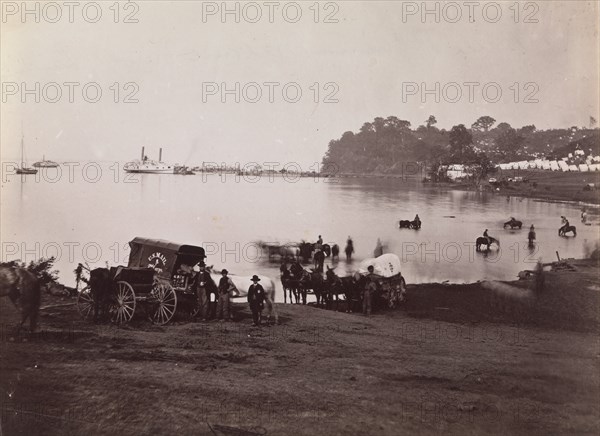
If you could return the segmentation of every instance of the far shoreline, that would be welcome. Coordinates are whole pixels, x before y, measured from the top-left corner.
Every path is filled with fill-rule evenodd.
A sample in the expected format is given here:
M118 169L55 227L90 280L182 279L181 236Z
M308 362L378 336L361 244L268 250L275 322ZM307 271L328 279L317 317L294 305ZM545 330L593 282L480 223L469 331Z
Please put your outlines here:
M590 172L586 173L525 170L519 170L516 174L529 180L529 182L512 183L505 187L496 188L486 181L479 185L474 186L472 183L447 181L441 182L424 181L412 175L376 173L342 173L335 175L335 178L352 179L350 178L395 179L411 180L427 187L462 191L491 193L501 196L520 197L549 202L570 204L579 206L594 207L600 207L600 173ZM594 184L595 188L584 190L588 183ZM506 176L512 176L514 171L506 171ZM490 177L501 178L493 173Z

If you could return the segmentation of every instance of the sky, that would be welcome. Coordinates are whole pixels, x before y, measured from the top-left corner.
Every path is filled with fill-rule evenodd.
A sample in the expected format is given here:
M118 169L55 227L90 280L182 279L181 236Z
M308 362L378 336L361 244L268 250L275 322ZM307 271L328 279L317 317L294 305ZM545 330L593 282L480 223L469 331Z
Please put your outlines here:
M300 2L228 2L227 7L240 12L221 15L223 2L118 2L79 2L69 18L69 7L60 1L51 6L35 2L26 3L33 12L22 16L22 2L3 2L0 41L2 85L0 136L3 161L18 158L23 133L27 160L32 162L44 156L55 161L126 161L138 158L143 145L148 156L155 159L161 146L165 162L195 165L205 162L299 164L302 169L315 169L331 141L377 117L397 116L419 126L433 113L441 129L471 123L484 114L517 127L533 124L542 129L589 125L590 115L599 121L599 11L597 1L563 1L513 2L480 2L470 11L464 2L427 2L430 13L422 16L424 2L390 1ZM94 102L98 88L103 94Z

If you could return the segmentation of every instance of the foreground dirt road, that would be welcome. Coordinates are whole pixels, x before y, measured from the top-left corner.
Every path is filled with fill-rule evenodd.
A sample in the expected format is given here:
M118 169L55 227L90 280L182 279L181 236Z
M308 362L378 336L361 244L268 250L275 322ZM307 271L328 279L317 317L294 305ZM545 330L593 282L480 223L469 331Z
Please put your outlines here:
M182 434L186 435L321 434L534 434L598 434L600 381L598 334L485 322L458 323L417 317L407 309L365 317L304 306L278 305L281 325L258 328L251 327L249 310L242 304L235 306L236 323L178 323L160 328L141 319L123 328L80 321L74 305L42 310L42 332L35 336L11 336L11 325L18 318L13 308L4 305L0 318L3 324L0 375L3 435L72 434ZM447 317L448 308L438 308Z

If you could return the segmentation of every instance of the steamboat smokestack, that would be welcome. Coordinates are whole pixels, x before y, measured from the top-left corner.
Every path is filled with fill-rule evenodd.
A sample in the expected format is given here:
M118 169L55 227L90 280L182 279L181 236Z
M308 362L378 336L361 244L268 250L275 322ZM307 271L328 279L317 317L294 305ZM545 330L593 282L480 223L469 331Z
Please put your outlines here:
M146 148L142 147L141 156L141 161L145 160L144 159L144 149Z
M159 162L162 162L162 148L160 148L159 151Z

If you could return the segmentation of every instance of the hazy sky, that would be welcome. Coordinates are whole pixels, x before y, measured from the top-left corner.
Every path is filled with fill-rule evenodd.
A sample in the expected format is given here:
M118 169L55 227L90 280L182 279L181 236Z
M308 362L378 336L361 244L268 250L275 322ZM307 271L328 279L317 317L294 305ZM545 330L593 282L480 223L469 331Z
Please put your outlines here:
M478 2L470 23L468 6L458 2L462 16L455 20L457 8L438 2L429 2L427 7L440 9L439 23L434 14L421 17L421 2L321 2L317 24L314 2L298 2L302 16L293 24L297 8L290 2L279 2L270 23L268 4L228 3L228 7L240 9L239 24L234 14L220 16L221 2L138 2L133 5L120 4L117 24L113 2L98 2L103 15L93 24L97 11L82 1L73 11L73 23L69 22L69 7L57 1L62 16L57 20L57 7L40 8L39 24L32 13L22 18L21 2L4 2L1 35L1 63L3 91L1 122L2 159L18 157L22 123L29 162L45 156L54 160L106 160L125 161L138 157L143 144L151 158L157 156L159 147L164 147L164 161L194 164L204 161L249 162L299 162L304 169L320 161L329 141L375 117L395 115L417 126L434 113L441 127L449 128L458 123L470 124L483 114L516 126L535 124L538 128L588 126L590 115L599 120L598 5L595 1L544 1L519 3L518 16L512 2ZM232 93L223 104L220 95L203 95L203 88L211 82L233 89L240 82L239 104ZM82 93L83 85L94 81L103 93L98 103L85 102ZM283 100L282 87L289 82L287 97L292 100L298 87L303 95L296 104ZM40 103L34 102L35 95L23 95L22 83L31 90L39 82ZM123 88L128 81L137 84L136 103L122 102L135 88ZM256 87L247 86L245 99L241 89L251 81L259 84L263 96L254 104ZM433 90L438 82L440 103L434 94L420 96L421 83ZM64 82L74 82L74 103L69 102L69 86ZM271 103L267 82L277 82ZM56 104L56 87L51 82L59 83L62 95ZM498 88L503 92L500 101L491 103ZM115 103L115 82L120 85L119 102ZM95 87L87 87L89 99L95 97ZM138 23L123 23L129 13ZM462 97L457 96L453 81L460 85ZM494 23L498 7L503 15ZM253 24L258 9L263 16ZM469 101L469 89L474 89L473 101ZM324 23L326 16L339 22ZM339 102L324 103L328 96ZM316 97L314 83L321 89ZM464 82L478 83L470 88Z

